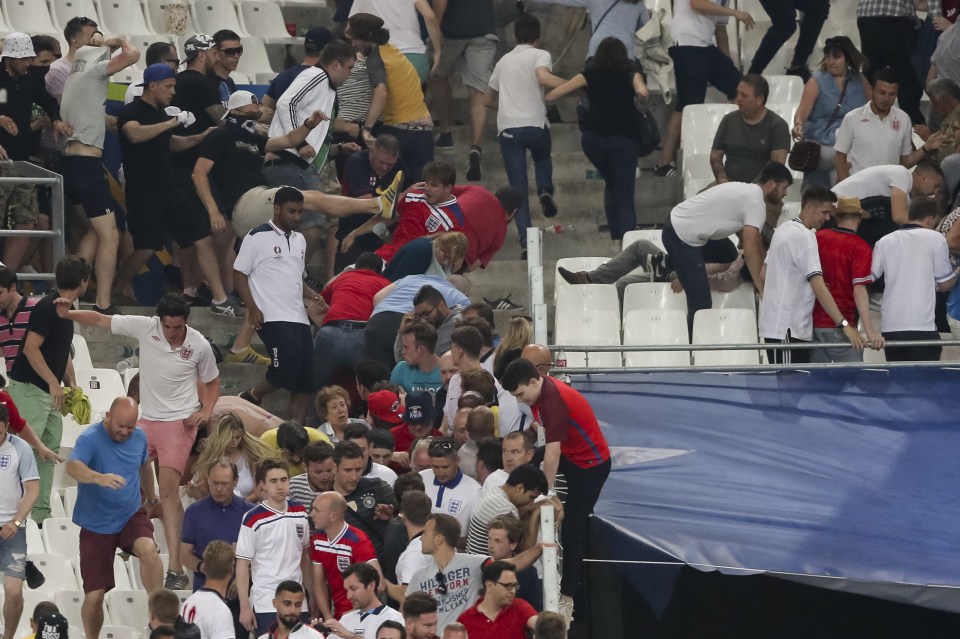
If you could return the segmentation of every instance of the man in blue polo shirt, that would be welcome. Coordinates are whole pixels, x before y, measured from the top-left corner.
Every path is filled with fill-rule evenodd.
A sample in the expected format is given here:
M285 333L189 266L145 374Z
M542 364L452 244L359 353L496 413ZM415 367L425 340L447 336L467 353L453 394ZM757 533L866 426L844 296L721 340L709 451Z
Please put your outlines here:
M244 513L253 508L253 504L234 494L239 474L236 465L225 460L220 460L209 469L207 480L209 496L189 506L185 512L180 550L182 564L194 573L193 588L194 592L204 587L206 579L201 558L209 542L220 540L230 544L236 543ZM248 633L239 622L239 599L235 596L227 598L227 603L233 615L235 628L238 638Z

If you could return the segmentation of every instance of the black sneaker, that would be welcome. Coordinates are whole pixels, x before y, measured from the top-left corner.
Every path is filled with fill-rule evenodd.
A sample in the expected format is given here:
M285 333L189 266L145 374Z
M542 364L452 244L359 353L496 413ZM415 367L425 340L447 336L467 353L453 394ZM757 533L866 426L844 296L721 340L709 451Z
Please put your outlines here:
M669 281L669 276L670 272L665 263L665 257L663 253L647 256L647 269L651 274L654 282L665 282Z
M485 298L482 299L494 310L512 310L512 311L525 309L524 305L517 305L510 300L510 294L505 297L492 300Z
M471 181L478 181L482 179L481 158L482 152L479 146L473 146L469 152L468 159L468 163L465 175L466 180Z
M812 76L810 69L805 65L801 65L797 66L792 66L786 69L785 74L788 75L799 76L805 84Z
M27 584L29 588L34 590L40 588L46 581L45 577L32 561L26 561L25 575Z
M653 175L657 177L675 177L677 173L676 166L672 163L665 165L655 165L653 169Z
M440 133L434 141L434 147L438 150L451 150L455 148L455 145L452 137L452 133L448 131L444 133Z
M200 300L207 300L211 302L213 301L213 292L209 285L205 283L201 283L197 288L196 293L194 297Z
M547 192L544 192L539 195L539 199L543 214L545 218L554 218L558 213L558 208L553 195Z
M170 590L181 590L186 589L189 584L189 578L184 571L176 572L168 570L166 573L164 584L164 588Z
M557 268L560 275L567 283L576 285L593 284L586 271L573 272L561 266Z
M255 398L252 393L252 389L242 391L238 394L239 398L251 403L259 407L262 401Z

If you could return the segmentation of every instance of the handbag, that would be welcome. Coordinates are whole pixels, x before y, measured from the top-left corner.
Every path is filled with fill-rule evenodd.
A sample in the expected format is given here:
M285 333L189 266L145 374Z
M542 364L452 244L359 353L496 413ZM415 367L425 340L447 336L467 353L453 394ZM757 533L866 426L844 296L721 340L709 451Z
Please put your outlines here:
M637 116L638 131L637 140L640 150L639 157L646 157L656 150L660 144L661 140L661 135L658 126L651 110L645 105L635 101Z
M792 170L806 173L817 169L820 161L821 141L802 140L795 143L791 149L788 158L788 165ZM844 82L839 100L824 130L824 135L835 120L842 106L849 79L847 77Z

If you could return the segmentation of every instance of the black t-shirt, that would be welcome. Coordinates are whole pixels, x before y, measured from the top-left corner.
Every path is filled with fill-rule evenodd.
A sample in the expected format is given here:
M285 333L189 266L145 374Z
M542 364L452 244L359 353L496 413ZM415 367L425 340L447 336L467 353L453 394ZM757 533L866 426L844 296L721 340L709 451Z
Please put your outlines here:
M60 295L55 291L41 299L33 308L28 325L27 339L31 331L45 338L40 347L40 352L47 365L59 381L63 380L70 352L74 331L73 321L58 317L54 302ZM21 348L14 362L9 376L16 381L32 384L46 392L50 389L48 383L36 373Z
M262 172L263 158L267 139L253 134L235 125L229 123L211 132L200 145L199 157L211 160L214 164L210 174L211 180L224 205L232 208L244 193L250 189L259 186L268 186Z
M348 506L344 516L347 523L356 527L365 532L373 545L378 558L383 555L383 536L389 522L376 518L376 505L385 503L397 506L393 489L385 482L377 478L361 478L356 489L349 495L344 496Z
M176 75L176 93L172 101L172 106L178 107L182 110L191 112L196 118L196 122L188 127L177 127L176 135L189 136L201 133L210 127L220 123L213 122L207 113L207 108L211 106L222 105L219 86L219 79L188 68ZM178 167L187 167L192 170L198 156L197 146L193 148L173 154L173 164Z
M617 135L636 139L638 132L636 111L634 103L635 94L632 83L634 73L624 70L587 68L583 73L587 83L587 94L589 106L584 128L604 136Z
M171 118L161 109L156 108L138 97L123 107L118 117L117 126L121 132L120 145L124 168L124 174L127 185L142 189L147 188L164 193L170 186L172 167L170 144L173 129L165 131L148 141L134 144L122 133L124 124L134 122L147 126L165 122Z

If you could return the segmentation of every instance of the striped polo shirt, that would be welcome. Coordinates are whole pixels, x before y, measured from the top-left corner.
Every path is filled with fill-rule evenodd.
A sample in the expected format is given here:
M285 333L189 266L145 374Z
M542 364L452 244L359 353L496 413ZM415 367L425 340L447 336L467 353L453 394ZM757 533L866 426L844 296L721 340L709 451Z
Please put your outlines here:
M25 339L30 316L35 305L43 297L23 297L12 315L0 310L0 348L6 363L6 369L9 373Z

